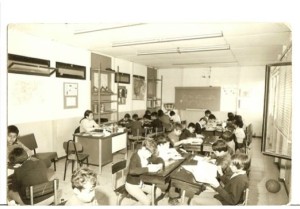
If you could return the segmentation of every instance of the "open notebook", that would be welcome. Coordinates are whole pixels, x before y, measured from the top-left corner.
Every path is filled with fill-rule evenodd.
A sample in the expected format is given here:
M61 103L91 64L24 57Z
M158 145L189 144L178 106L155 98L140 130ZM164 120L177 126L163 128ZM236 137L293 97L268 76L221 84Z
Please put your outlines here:
M202 160L198 160L198 161L197 165L183 165L182 167L193 174L196 181L204 183L208 183L210 182L209 179L218 177L217 176L217 167L216 165L206 161Z

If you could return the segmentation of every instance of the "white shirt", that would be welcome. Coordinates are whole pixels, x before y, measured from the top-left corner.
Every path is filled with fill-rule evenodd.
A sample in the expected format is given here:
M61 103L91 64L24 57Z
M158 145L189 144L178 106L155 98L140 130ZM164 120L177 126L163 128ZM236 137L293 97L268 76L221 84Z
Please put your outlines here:
M175 123L181 123L181 120L179 115L175 114L176 115L170 116L170 119Z
M245 133L243 129L244 128L241 128L237 127L234 132L234 133L236 137L237 143L243 143L243 139L245 138Z
M85 118L85 119L82 120L80 124L80 132L88 132L92 131L96 128L99 128L99 125L93 120L89 120Z

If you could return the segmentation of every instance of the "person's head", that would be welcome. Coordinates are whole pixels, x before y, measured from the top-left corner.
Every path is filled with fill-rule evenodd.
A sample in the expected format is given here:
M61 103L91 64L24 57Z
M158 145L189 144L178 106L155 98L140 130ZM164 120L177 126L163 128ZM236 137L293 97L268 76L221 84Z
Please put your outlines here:
M218 157L224 156L227 152L228 154L228 146L226 142L224 140L220 139L218 140L212 144L212 149L215 155Z
M158 113L157 112L153 112L152 111L151 116L152 121L153 119L157 119L158 115Z
M88 168L84 167L85 168L80 168L73 172L71 179L71 182L73 190L79 200L86 203L90 202L94 199L95 195L95 189L97 181L97 175L95 172Z
M85 118L89 120L93 120L93 112L90 110L86 110L84 113L84 118Z
M241 170L247 171L250 167L251 161L250 156L246 155L248 154L241 153L237 153L233 155L232 154L230 167L232 171L233 172L235 173Z
M234 114L232 112L228 112L227 117L228 115L228 121L233 121L234 119Z
M233 140L234 136L234 134L230 131L226 131L222 133L221 138L226 141L228 142L232 140Z
M167 138L164 134L160 134L158 135L153 139L156 141L157 145L164 144L168 142Z
M216 119L215 115L213 114L211 114L208 116L208 120L211 121L215 121Z
M151 115L151 112L148 110L146 110L145 113L145 115Z
M196 132L195 131L196 125L195 124L191 122L191 123L188 124L188 130L192 133Z
M19 129L14 125L10 125L9 127L8 125L7 132L7 140L8 144L11 144L15 142L19 134Z
M157 149L157 144L154 139L149 138L145 139L142 143L142 147L139 149L139 153L142 158L147 159L153 154L155 154Z
M205 112L205 116L208 117L210 117L208 116L212 113L211 112L210 110L206 110Z
M132 119L136 121L139 119L138 115L137 114L133 114Z
M175 114L176 113L172 110L171 112L170 110L170 116L174 116Z
M164 114L164 113L161 109L159 110L158 110L157 114L158 112L158 117L162 117Z
M240 115L235 115L234 118L234 120L242 120L242 116Z
M26 151L21 147L16 147L18 148L14 148L9 154L8 159L9 157L9 162L14 165L17 164L21 164L27 160L29 156L28 155Z
M124 117L125 122L126 121L130 120L130 116L131 118L130 114L126 113Z
M175 123L174 126L174 130L173 130L176 136L177 134L177 136L181 135L183 127L180 123Z
M235 128L240 127L238 128L243 128L243 124L244 125L242 120L241 119L237 119L233 121L235 122L233 124Z
M207 121L207 119L203 117L201 118L200 118L199 122L202 126L205 125L206 125Z

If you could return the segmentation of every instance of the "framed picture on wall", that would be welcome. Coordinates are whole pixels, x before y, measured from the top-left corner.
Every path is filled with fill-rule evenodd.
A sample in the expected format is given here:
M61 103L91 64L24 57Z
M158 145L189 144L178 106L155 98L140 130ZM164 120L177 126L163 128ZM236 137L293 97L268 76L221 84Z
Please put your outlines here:
M79 107L78 106L78 84L76 83L64 83L64 109L75 108Z
M146 85L145 81L145 77L136 75L133 75L133 100L144 100L145 98Z

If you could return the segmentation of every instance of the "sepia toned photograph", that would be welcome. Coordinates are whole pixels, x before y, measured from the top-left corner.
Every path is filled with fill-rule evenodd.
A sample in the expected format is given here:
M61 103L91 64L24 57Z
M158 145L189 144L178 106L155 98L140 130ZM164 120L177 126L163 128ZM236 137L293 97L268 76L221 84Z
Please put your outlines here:
M1 159L4 164L6 187L3 204L11 206L26 205L93 206L208 206L286 206L296 202L294 191L295 181L294 171L298 168L291 162L294 158L293 117L294 80L293 55L294 29L291 22L285 21L194 21L154 22L142 20L107 22L103 21L27 22L8 22L6 31L7 43L5 60L6 92L6 121L3 125L7 140L3 137L6 159Z

